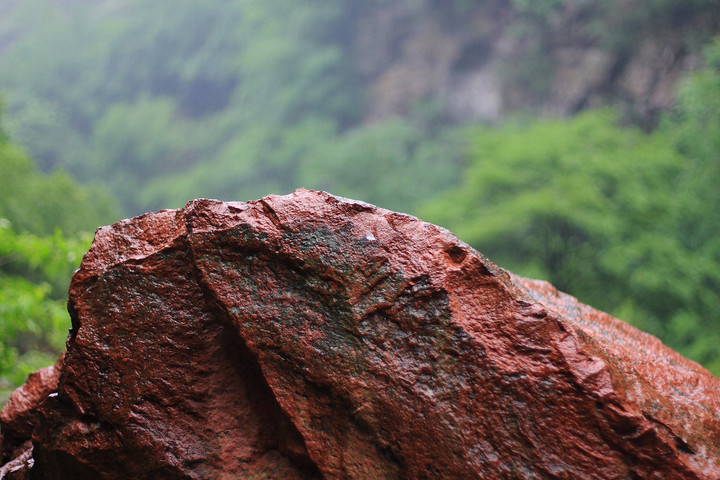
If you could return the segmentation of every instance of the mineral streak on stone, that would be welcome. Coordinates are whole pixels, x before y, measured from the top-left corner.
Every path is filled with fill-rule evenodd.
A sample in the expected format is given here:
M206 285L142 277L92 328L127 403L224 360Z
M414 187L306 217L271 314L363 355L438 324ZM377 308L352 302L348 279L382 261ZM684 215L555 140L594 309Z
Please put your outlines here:
M678 355L653 338L542 283L517 277L499 268L445 230L412 217L314 191L302 190L243 204L197 199L178 211L162 211L101 228L72 283L69 304L73 326L57 389L36 408L30 479L213 479L250 478L307 479L477 478L492 479L720 479L720 382L697 364Z

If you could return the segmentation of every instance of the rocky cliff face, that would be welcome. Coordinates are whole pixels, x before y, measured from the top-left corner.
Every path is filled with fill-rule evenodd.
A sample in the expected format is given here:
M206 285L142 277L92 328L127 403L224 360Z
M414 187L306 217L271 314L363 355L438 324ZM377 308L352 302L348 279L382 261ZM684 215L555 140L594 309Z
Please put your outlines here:
M701 367L663 346L659 341L540 282L516 277L501 269L448 232L416 218L318 192L303 190L243 204L198 199L180 210L154 213L101 228L72 283L69 304L73 325L65 358L55 369L36 376L11 399L3 413L2 478L62 479L399 478L539 478L594 479L659 478L712 479L720 477L720 382Z
M700 65L700 40L717 32L720 7L709 3L703 6L668 2L664 9L633 0L615 0L607 2L539 2L532 8L520 9L515 1L497 0L486 2L439 2L428 0L423 2L400 1L374 7L360 20L354 51L360 69L370 85L370 104L367 114L370 120L409 113L424 102L434 102L455 121L479 120L494 121L504 115L519 112L533 112L548 115L568 115L591 106L618 104L627 108L642 120L651 121L657 111L671 107L680 79ZM539 4L558 5L542 11ZM637 12L647 11L647 19Z

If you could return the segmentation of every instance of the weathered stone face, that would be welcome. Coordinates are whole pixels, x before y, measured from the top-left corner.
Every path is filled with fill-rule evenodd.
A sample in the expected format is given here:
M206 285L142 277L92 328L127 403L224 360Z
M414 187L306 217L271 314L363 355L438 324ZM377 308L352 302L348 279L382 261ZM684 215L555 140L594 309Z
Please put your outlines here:
M52 394L57 391L57 386L63 357L61 356L56 365L44 368L32 373L23 385L14 391L7 403L0 413L0 428L3 434L0 438L0 480L10 480L27 478L28 473L34 462L32 455L33 448L30 440L36 425L36 418L40 405Z
M578 479L674 478L720 478L720 382L705 370L663 346L659 341L540 282L519 278L499 268L445 230L411 217L318 192L300 191L241 204L198 199L180 210L150 214L100 229L71 286L69 304L74 326L57 388L40 406L32 439L32 478L41 479L332 478L557 478Z

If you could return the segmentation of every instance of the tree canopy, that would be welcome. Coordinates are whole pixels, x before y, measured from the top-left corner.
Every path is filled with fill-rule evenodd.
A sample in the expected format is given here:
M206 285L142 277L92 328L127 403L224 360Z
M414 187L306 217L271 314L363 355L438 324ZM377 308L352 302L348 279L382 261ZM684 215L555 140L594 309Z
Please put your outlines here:
M117 212L113 201L98 188L90 189L80 186L65 173L43 174L35 164L0 131L0 339L0 404L4 401L10 387L21 383L29 372L53 363L64 346L64 341L70 322L65 304L70 278L91 241L91 231L98 225L117 219Z
M500 265L522 275L545 279L586 303L609 312L656 335L672 347L706 365L717 374L720 370L720 331L718 321L720 281L719 200L717 188L717 157L710 155L697 134L720 139L720 130L696 130L688 125L700 121L691 101L707 84L707 70L702 72L687 84L681 103L665 127L649 135L632 126L618 124L618 116L607 110L591 111L570 119L534 121L528 124L476 130L462 184L446 193L420 211L423 216L450 229Z

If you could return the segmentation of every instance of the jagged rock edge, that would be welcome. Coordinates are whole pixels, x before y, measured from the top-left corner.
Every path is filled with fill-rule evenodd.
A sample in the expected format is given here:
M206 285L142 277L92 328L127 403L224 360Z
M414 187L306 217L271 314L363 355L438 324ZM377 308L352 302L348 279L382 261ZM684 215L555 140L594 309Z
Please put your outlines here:
M515 300L526 309L528 316L537 317L537 307L546 311L547 321L553 320L564 334L561 339L554 338L553 342L572 375L576 386L605 405L621 405L614 390L608 395L604 395L591 385L587 385L588 376L580 373L579 365L584 361L600 361L603 365L597 373L609 372L607 363L584 350L585 342L578 338L578 334L562 322L563 315L559 313L550 305L544 305L537 299L531 295L527 288L518 282L515 276L496 266L482 254L460 240L446 229L433 225L437 229L454 240L457 247L467 249L484 263L496 268L488 269L490 274L495 277ZM223 313L223 321L227 321L229 313L207 281L197 265L191 239L195 235L194 214L200 209L205 210L209 204L220 204L228 206L228 203L215 200L200 199L189 202L183 209L171 211L177 220L179 215L185 222L185 231L173 237L151 252L129 256L121 260L110 264L98 274L83 278L82 283L92 283L104 272L120 265L135 264L142 260L174 248L184 248L191 255L197 283L206 295L210 293L215 308ZM641 410L642 415L631 415L632 421L638 425L640 433L651 429L656 432L656 439L659 430L666 430L675 441L667 444L690 454L694 453L692 448L679 436L661 422L653 421ZM361 202L351 201L322 192L328 196L327 200L358 206L351 213L376 209L387 218L389 214L396 216L414 217L389 211ZM612 429L614 424L609 413L599 406L594 413L600 424ZM571 359L565 350L559 347L559 343L570 339L576 353L581 359ZM232 205L233 207L242 206L239 210L246 210L257 204L268 205L261 200ZM291 423L297 428L290 415L280 407ZM82 326L76 316L72 317L78 329ZM261 206L257 213L267 215L267 211ZM618 450L628 452L620 445L613 442ZM225 229L215 231L223 231L236 228L238 223ZM245 344L254 358L256 354ZM395 229L392 221L388 217L388 223ZM626 421L630 419L628 416L621 418ZM238 332L238 337L247 342ZM269 391L276 395L270 386ZM258 361L259 370L263 370Z

